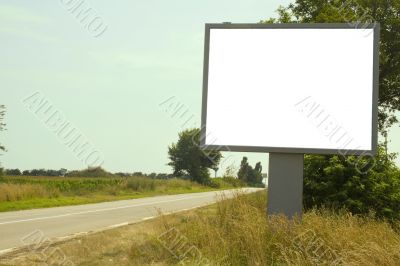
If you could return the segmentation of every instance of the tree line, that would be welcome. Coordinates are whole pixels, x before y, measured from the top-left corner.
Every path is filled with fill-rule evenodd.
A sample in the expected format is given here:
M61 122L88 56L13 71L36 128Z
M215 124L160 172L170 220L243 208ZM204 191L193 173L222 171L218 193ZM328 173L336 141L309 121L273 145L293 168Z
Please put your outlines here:
M156 179L168 179L173 177L173 174L161 173L152 173L148 174L141 172L134 172L130 173L124 172L120 172L112 173L107 171L100 167L94 167L81 170L75 170L69 171L64 168L58 170L48 169L39 169L25 170L21 171L19 168L13 169L4 169L3 171L5 175L14 176L37 176L60 177L121 177L146 177Z

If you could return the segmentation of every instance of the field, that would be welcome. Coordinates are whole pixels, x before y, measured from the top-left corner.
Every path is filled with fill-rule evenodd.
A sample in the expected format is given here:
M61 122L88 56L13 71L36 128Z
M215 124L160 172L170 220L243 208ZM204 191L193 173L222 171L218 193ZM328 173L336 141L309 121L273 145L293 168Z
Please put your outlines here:
M231 188L240 184L233 180L220 178L214 180L210 186L204 186L194 182L175 178L166 180L160 179L153 179L145 177L129 177L125 178L117 177L92 178L74 177L51 177L29 176L6 176L0 179L0 212L7 211L28 209L92 203L116 200L129 199L159 195L202 192L206 191Z
M304 214L302 222L296 221L290 222L282 217L275 217L268 220L265 213L266 192L244 196L239 194L232 200L221 199L217 204L191 211L165 216L152 220L84 236L51 245L45 245L45 251L38 247L18 254L11 258L3 258L3 265L37 265L72 262L76 265L175 265L181 263L188 265L390 265L400 265L400 233L393 228L400 226L376 220L372 214L367 217L358 217L345 212L337 214L326 211L311 211ZM56 249L59 255L54 257Z

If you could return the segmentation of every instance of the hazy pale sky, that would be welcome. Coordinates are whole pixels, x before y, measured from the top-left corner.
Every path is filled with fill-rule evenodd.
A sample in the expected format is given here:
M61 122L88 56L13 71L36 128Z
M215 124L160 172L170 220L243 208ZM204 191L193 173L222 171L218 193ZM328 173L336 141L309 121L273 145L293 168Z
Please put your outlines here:
M0 157L1 164L6 168L30 169L35 168L60 169L81 169L87 166L78 155L66 146L60 138L30 106L25 99L38 96L51 102L51 106L87 140L92 149L98 152L104 160L103 167L110 171L170 172L166 147L177 140L177 133L183 129L200 125L204 31L204 24L229 21L237 23L254 23L273 16L279 5L287 5L290 1L267 0L177 1L85 1L74 11L73 4L81 2L77 0L37 1L1 1L0 6L0 93L1 97L0 104L6 105L7 111L6 115L7 131L0 133L0 142L9 150ZM261 161L266 172L268 155L252 153L224 153L226 160L223 167L233 163L238 166L243 155L248 156L251 164ZM76 17L81 7L91 8L94 13L93 22L87 30L89 18L82 22ZM391 131L391 151L400 152L400 131L398 127Z

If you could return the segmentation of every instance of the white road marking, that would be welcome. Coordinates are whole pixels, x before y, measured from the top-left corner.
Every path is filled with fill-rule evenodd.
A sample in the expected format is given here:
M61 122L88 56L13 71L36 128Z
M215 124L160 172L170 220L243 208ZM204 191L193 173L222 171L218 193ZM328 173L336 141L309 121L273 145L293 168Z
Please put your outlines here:
M117 228L123 226L125 226L129 224L128 222L123 222L125 223L121 223L113 225L106 227L112 229L113 228Z
M5 250L0 250L0 255L2 255L13 251L17 249L19 247L13 247L15 248L3 249Z
M9 221L0 223L0 225L10 224L17 223L32 221L51 219L64 217L83 214L92 213L122 209L137 207L162 203L172 202L190 199L195 198L200 198L209 197L209 195L204 195L200 196L195 196L169 200L154 202L138 204L134 205L129 205L117 207L101 209L97 210L84 211L80 212L70 213L58 215L43 217L34 218L19 220Z

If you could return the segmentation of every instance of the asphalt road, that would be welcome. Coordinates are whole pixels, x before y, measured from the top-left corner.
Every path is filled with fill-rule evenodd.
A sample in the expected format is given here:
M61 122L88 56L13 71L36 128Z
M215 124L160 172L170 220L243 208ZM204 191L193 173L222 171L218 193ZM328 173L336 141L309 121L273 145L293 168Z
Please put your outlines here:
M206 205L215 202L217 194L223 192L229 197L232 196L232 190L184 194L151 197L147 198L117 201L82 205L50 208L29 210L8 212L0 213L0 255L10 251L10 249L28 244L38 243L43 239L59 239L65 236L70 236L74 234L101 230L153 218L158 214L158 209L165 213L176 212ZM242 189L247 193L251 193L260 190L255 188Z

